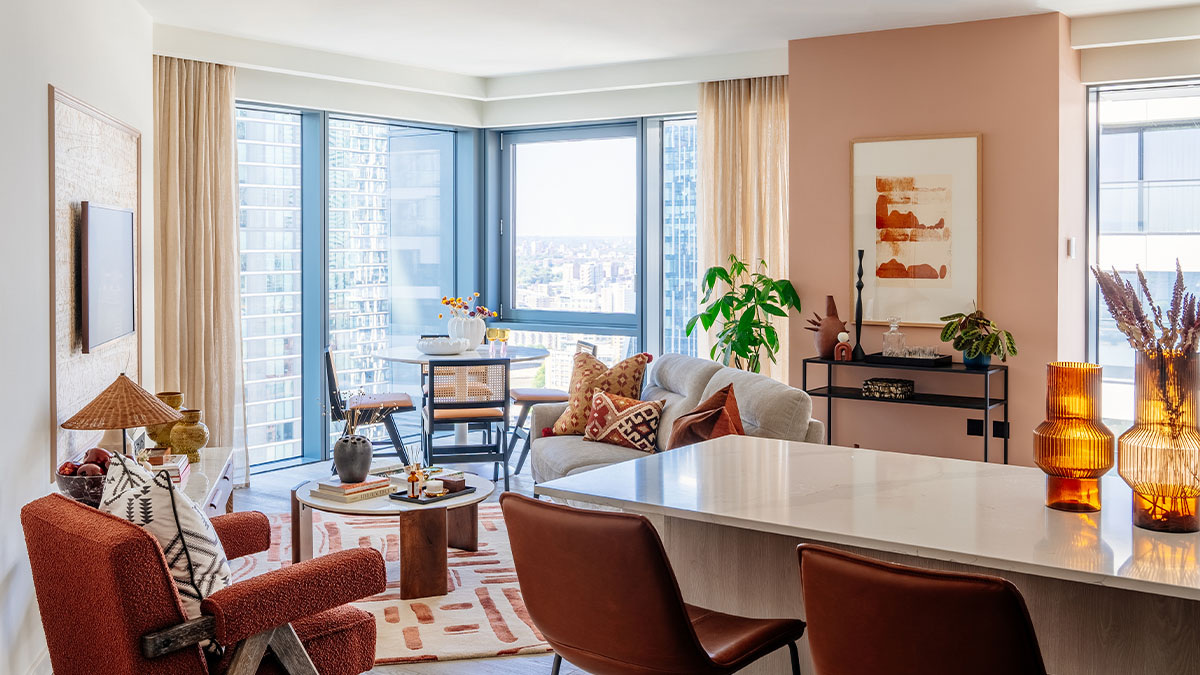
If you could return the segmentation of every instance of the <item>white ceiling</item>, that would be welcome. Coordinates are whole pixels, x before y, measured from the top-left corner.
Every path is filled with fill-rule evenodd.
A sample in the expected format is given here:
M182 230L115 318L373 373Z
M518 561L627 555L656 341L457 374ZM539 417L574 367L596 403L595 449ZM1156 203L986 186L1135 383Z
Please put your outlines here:
M739 52L780 47L789 39L1057 11L1073 16L1184 5L1196 0L603 0L599 2L563 0L139 0L159 23L475 76L495 76L647 60Z

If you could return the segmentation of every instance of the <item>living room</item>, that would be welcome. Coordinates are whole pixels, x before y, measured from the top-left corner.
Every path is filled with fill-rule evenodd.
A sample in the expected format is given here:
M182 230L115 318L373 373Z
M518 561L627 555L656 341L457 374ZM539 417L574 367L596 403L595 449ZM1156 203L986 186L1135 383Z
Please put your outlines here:
M0 673L700 673L1200 672L1188 627L1200 618L1200 428L1197 423L1200 163L1200 4L1138 0L792 3L431 3L127 0L14 0L5 7L0 197L6 207L4 314L21 318L3 341L11 379L9 477L0 496Z

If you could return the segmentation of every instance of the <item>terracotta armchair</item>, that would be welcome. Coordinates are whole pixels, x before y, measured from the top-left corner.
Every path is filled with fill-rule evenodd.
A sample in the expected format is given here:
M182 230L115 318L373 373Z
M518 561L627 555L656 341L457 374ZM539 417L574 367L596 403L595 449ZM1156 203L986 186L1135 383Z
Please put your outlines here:
M55 494L35 500L22 509L21 516L41 615L54 672L59 675L139 674L188 675L269 673L355 675L373 668L376 634L373 616L345 604L383 591L386 583L383 559L377 551L365 548L344 551L262 574L217 592L202 601L202 617L187 621L161 549L153 537L136 525ZM270 542L269 522L261 513L248 512L213 517L213 524L230 559L266 550ZM197 643L211 639L226 647L223 658L209 662Z

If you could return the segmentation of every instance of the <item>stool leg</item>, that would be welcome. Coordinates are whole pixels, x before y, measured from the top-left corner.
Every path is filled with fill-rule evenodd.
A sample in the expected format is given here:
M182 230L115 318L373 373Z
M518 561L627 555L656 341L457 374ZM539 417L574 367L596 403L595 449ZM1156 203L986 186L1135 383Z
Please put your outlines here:
M552 664L551 675L559 675L562 662L562 658L559 654L555 653Z
M801 673L797 646L795 642L790 642L788 644L792 675L800 675Z
M519 436L519 432L523 427L532 406L528 404L518 404L520 407L518 418L513 428L513 432L512 437L508 445L508 456L510 457L516 446Z
M531 431L524 434L524 442L517 466L514 473L519 475L523 467L523 465L530 451L531 443Z

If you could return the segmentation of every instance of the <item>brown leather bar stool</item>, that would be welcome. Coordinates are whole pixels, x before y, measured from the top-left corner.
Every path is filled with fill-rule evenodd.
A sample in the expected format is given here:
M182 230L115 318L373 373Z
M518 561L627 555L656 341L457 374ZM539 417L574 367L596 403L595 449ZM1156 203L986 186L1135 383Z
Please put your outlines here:
M796 643L804 633L805 623L797 619L755 619L726 614L684 603L659 537L647 519L640 515L577 509L504 492L500 498L521 591L531 620L556 652L552 673L557 675L563 657L580 668L598 675L660 674L699 675L733 673L785 645L789 648L793 674L799 673Z
M524 425L532 406L541 403L558 403L568 401L568 393L562 390L545 388L512 388L510 394L512 402L518 409L518 418L513 428L512 436L508 449L509 458L521 438L525 441L514 474L519 474L528 455L530 446L531 438L530 430L526 429ZM580 340L576 344L576 353L585 352L595 357L598 347L593 343Z
M1042 675L1046 673L1034 629L1021 593L1011 582L997 577L930 570L892 564L817 545L805 544L798 546L802 590L809 629L808 643L817 675L857 675L865 673L885 673L891 675Z

